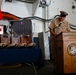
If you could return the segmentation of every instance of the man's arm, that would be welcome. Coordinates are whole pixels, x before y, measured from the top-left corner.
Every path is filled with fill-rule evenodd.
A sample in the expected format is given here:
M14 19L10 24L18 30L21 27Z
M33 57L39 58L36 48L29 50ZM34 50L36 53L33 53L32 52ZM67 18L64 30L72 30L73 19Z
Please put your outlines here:
M53 30L53 28L52 30L49 26L50 32L54 37L55 35L55 34Z

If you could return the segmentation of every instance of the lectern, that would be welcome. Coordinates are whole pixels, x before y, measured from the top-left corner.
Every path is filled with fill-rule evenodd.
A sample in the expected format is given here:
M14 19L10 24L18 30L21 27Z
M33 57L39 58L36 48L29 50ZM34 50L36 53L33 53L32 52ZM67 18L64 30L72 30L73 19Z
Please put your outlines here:
M56 46L55 53L56 51L55 55L56 53L55 58L55 63L56 71L60 73L76 73L76 32L64 32L62 33L61 33L55 37L56 41Z

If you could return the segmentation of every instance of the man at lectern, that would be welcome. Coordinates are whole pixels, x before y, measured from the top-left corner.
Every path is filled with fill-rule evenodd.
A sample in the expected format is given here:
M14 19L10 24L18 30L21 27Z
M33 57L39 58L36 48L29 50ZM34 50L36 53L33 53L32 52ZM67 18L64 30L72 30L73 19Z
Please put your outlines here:
M55 36L62 32L69 32L70 30L69 24L67 20L65 20L67 15L68 15L68 13L64 11L60 11L60 13L59 17L58 17L51 21L49 28L50 29L51 37L51 55L52 53L51 58L55 58L54 57L53 55L52 57L53 54L54 55L55 52L54 49L55 48L54 39Z

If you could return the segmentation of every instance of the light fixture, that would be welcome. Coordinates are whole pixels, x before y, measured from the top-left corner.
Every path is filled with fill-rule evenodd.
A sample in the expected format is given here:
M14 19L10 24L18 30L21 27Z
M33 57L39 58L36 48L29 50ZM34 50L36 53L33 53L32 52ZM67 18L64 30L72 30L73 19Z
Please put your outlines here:
M46 0L46 4L48 7L51 3L51 0Z
M51 4L51 0L40 0L40 4L39 7L41 7L45 8L45 7L50 5Z

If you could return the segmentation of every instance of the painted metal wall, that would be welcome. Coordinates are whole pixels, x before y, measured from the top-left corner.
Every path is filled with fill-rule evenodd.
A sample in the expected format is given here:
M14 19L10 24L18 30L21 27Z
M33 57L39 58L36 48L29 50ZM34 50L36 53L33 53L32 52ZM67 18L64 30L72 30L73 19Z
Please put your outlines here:
M68 23L74 24L75 26L76 22L75 20L76 18L76 9L72 9L73 2L75 6L76 4L73 0L63 0L65 1L59 0L51 0L51 4L47 7L45 8L39 7L40 1L41 0L38 0L34 3L33 4L29 3L26 3L13 0L12 2L5 2L5 0L3 0L3 3L1 8L3 12L4 11L9 12L23 18L25 17L29 17L34 16L44 19L53 19L54 16L58 14L59 14L60 11L63 10L67 12L68 12L69 15L68 15L66 19L70 22ZM44 23L42 20L38 19L34 19L36 18L32 19L33 32L35 33L47 31L48 29L49 23L52 21L47 21L47 23Z

